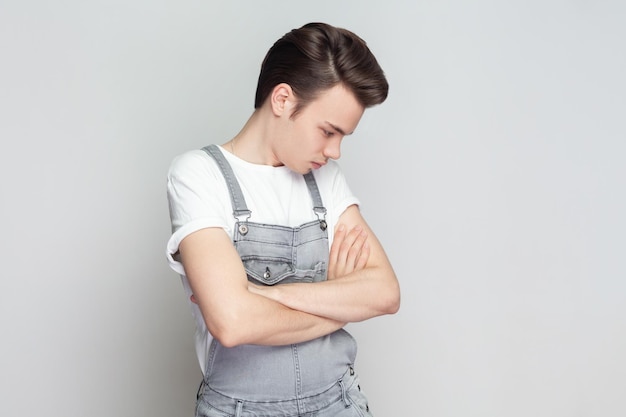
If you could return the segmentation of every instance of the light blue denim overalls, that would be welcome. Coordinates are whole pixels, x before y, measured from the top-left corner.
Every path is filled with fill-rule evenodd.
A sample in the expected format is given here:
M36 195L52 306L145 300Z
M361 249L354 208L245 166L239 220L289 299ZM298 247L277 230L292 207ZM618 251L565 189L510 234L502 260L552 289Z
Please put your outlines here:
M353 366L356 355L356 342L348 332L342 329L331 334L303 343L281 346L242 345L227 349L214 339L209 350L205 377L199 391L196 412L196 417L371 417L366 399L361 390ZM236 221L233 238L235 246L244 264L249 280L266 285L299 282L318 282L326 279L329 248L325 210L313 173L308 173L304 177L313 201L313 210L319 219L294 228L285 226L261 224L247 221L252 217L231 167L217 146L211 145L202 149L215 159L228 185Z

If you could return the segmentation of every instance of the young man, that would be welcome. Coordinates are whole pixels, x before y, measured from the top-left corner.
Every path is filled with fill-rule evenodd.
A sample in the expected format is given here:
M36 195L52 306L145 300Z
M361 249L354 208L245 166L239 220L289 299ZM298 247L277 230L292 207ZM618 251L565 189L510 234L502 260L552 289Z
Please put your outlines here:
M167 247L171 267L181 274L197 322L196 347L204 378L198 396L196 416L371 416L353 367L356 355L356 342L343 328L344 324L398 311L400 298L398 282L383 248L359 212L357 201L335 161L340 157L340 141L355 130L365 109L386 100L388 85L383 72L363 40L349 31L315 22L289 32L274 44L263 61L256 94L255 111L240 132L226 143L183 154L173 161L168 178L168 194L173 231Z

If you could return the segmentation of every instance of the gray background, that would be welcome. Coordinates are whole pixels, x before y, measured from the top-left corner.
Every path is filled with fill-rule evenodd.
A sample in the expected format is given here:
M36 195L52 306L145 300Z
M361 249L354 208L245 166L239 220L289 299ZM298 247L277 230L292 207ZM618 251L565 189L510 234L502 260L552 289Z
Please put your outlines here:
M0 416L190 416L200 375L193 350L192 323L178 277L165 265L164 248L169 232L164 178L171 159L181 152L231 138L250 114L259 65L270 44L292 28L317 19L349 28L366 39L388 75L392 89L386 104L368 111L355 135L345 140L342 167L363 203L362 210L384 244L400 278L404 300L399 314L349 326L360 342L359 370L376 416L533 416L538 417L625 416L626 348L625 183L626 5L617 1L283 1L4 1L0 1L0 170L2 231L0 297Z

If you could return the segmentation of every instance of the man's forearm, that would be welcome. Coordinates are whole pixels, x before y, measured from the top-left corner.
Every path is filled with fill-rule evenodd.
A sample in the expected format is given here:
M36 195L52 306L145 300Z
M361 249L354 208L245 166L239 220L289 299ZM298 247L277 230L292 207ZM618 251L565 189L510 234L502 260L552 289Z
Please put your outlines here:
M207 324L212 323L209 327L210 333L224 345L230 347L243 344L272 345L283 345L308 341L331 333L343 327L345 323L331 318L319 316L306 312L293 309L274 300L254 294L249 293L247 297L250 300L240 306L244 307L237 311L237 307L233 307L234 311L229 320L216 327L215 320L205 317Z
M276 301L292 309L343 322L357 322L381 315L394 313L398 310L400 301L399 288L393 272L380 268L373 267L356 271L342 278L315 283L299 283L276 285L272 287L251 287L251 291Z

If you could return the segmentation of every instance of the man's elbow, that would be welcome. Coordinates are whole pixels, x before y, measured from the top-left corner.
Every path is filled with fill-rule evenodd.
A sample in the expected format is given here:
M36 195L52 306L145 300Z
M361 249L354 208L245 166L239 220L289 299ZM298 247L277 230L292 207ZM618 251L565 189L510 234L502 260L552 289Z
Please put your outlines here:
M214 338L223 346L227 348L232 348L244 344L241 338L233 332L220 332L213 335Z
M395 314L399 311L400 305L400 300L399 295L396 299L392 300L389 301L385 306L385 314Z
M394 314L398 312L400 307L401 301L399 286L394 284L393 288L388 289L385 293L385 297L382 297L381 309L384 314Z
M207 328L212 337L216 339L222 346L229 348L238 346L249 342L246 337L247 335L240 330L242 326L238 326L235 322L231 320L218 323L214 320L207 321L205 317L205 323L207 324Z

